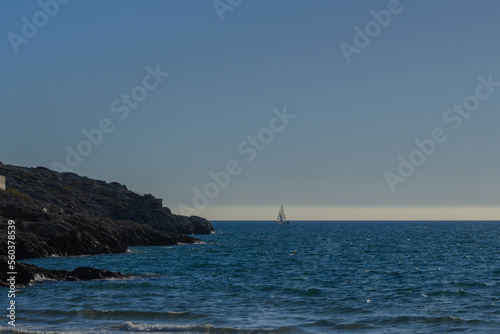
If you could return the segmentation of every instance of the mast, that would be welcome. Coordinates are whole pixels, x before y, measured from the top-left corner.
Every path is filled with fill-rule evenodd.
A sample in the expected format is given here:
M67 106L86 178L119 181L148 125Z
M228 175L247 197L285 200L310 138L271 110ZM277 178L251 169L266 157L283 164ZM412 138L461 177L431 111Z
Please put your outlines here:
M277 221L281 222L286 221L286 218L284 213L283 206L281 205L277 219Z

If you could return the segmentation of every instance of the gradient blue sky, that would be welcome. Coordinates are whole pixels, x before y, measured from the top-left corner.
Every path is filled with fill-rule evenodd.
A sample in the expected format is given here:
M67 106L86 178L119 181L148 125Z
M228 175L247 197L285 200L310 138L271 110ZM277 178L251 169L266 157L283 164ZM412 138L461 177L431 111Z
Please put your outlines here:
M210 181L209 172L222 170L230 159L241 163L242 170L199 214L210 219L273 219L282 203L290 219L498 219L500 215L500 156L499 151L500 87L455 131L442 118L446 110L475 92L480 74L500 82L500 1L400 1L401 10L348 65L338 45L342 42L353 44L356 26L362 28L373 19L369 11L386 9L388 1L351 1L245 0L220 20L211 1L75 1L60 6L59 12L15 53L7 36L11 32L22 36L23 16L31 20L42 7L35 1L0 1L0 111L0 162L18 165L51 167L53 161L64 162L67 144L74 148L85 138L81 131L96 128L102 118L110 118L117 128L73 171L84 176L127 184L129 188L163 197L165 204L178 214L181 203L193 206L193 188L201 189ZM397 172L399 154L407 157L416 147L413 140L428 138L434 128L443 128L449 138L403 183L399 183L392 193L384 177L384 171ZM112 102L142 82L147 66L156 67L171 74L122 122L110 108ZM237 150L238 145L270 124L273 108L284 109L297 117L250 163Z

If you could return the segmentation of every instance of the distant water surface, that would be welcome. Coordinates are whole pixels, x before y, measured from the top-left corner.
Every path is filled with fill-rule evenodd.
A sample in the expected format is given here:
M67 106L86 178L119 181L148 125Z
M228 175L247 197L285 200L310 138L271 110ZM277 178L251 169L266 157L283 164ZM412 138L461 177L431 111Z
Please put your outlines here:
M16 333L44 332L123 333L129 332L212 333L433 333L451 332L472 333L500 333L500 222L294 222L290 225L277 225L272 222L213 222L217 234L200 236L204 244L163 247L134 247L126 254L61 258L33 259L26 262L52 269L73 269L79 266L89 266L132 274L132 279L82 282L45 282L19 291L16 300L17 312ZM11 333L5 317L0 330ZM2 288L3 299L4 311L7 306L6 288Z

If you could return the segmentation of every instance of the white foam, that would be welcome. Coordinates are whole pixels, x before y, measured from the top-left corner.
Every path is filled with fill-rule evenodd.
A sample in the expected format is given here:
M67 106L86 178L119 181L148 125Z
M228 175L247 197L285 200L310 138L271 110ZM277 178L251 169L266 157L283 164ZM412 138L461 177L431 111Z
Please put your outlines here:
M133 332L159 332L176 333L189 334L212 333L226 333L230 332L233 333L238 328L219 328L214 326L210 324L194 325L187 325L161 324L163 325L156 324L152 324L136 323L128 321L118 326L118 329L122 331Z
M30 328L32 327L20 328L17 324L15 328L12 328L10 325L8 329L4 326L0 326L0 332L6 331L11 333L22 334L85 334L92 333L92 331L82 332L84 331L49 331Z
M201 330L204 332L213 332L214 326L210 325L175 325L171 324L167 325L151 324L144 324L127 321L119 326L119 329L124 331L135 332L178 332L185 333L193 331L199 332Z
M54 279L48 278L46 277L42 274L35 274L32 280L29 284L31 286L35 284L36 283L41 282L54 281Z

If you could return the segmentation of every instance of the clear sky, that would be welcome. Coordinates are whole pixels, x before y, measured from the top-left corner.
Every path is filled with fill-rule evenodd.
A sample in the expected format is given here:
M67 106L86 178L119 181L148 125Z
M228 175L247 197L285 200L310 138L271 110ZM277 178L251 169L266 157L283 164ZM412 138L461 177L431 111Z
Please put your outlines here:
M322 1L274 0L70 1L56 0L26 1L0 1L0 162L18 165L66 168L84 176L127 184L131 190L154 194L176 213L197 213L210 219L274 219L282 203L289 219L500 219L500 157L499 148L500 104L500 1L450 1Z

